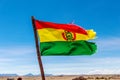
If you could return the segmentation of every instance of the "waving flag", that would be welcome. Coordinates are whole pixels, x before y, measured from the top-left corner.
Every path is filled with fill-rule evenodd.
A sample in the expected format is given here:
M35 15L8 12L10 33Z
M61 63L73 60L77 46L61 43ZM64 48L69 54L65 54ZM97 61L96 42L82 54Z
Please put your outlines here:
M61 24L49 22L40 21L36 20L34 20L35 27L37 31L39 37L40 47L41 55L43 56L56 55L54 56L61 55L67 55L65 56L70 55L90 55L94 53L95 53L95 52L97 48L96 44L92 42L88 42L87 40L90 40L95 39L96 34L97 33L92 30L86 30L79 26L72 24Z

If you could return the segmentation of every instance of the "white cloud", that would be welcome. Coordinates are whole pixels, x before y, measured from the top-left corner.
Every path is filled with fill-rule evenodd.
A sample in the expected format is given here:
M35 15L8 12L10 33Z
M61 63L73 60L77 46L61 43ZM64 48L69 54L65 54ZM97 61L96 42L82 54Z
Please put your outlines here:
M3 62L10 62L14 60L12 59L4 58L0 58L0 63Z
M0 58L0 69L3 67L10 66L8 64L12 63L14 60L15 59L5 58Z
M97 70L89 71L88 74L120 74L120 69L111 69L113 70L107 69L101 69Z
M15 46L7 47L9 46L0 48L0 56L1 54L0 59L0 73L16 73L21 75L24 74L31 73L35 73L37 72L36 65L37 62L35 61L37 61L36 56L37 55L33 53L36 53L35 48L34 48L30 46Z
M0 48L0 53L3 54L8 54L11 55L9 54L19 55L33 53L35 53L35 48L30 46L12 46L10 47Z
M117 69L119 69L120 65L119 66L120 62L120 58L113 58L107 57L109 58L88 58L90 59L86 58L78 59L75 60L76 62L71 61L71 63L69 62L65 62L65 61L62 63L50 63L44 64L44 66L46 73L57 74L98 74L100 73L101 75L103 71L103 74L108 73L108 74L111 73L111 74L114 73L120 73L120 71ZM117 72L114 71L118 70Z
M51 63L48 61L47 63L43 63L44 69L46 74L52 74L57 75L64 74L68 75L72 74L70 75L74 74L72 75L81 74L115 74L120 73L119 66L120 68L120 58L80 58L82 59L77 59L73 60L76 62L71 61L67 62L66 61L58 63ZM5 61L6 65L1 65L0 65L0 69L1 73L16 73L20 75L23 75L29 73L38 74L40 73L39 66L39 65L35 63L36 64L16 64L18 65L14 64L12 66L11 62L12 63L16 61L12 61L15 59L11 60L13 59L6 59L8 58L4 59L5 58L1 59L0 60L1 61L0 63L1 64L2 61L4 63ZM5 66L9 66L9 70L8 67Z
M96 41L97 44L99 49L102 51L107 51L116 50L120 50L120 38L118 37L114 38L109 38L101 39Z
M10 67L6 66L8 67L5 66L0 68L0 73L5 73L3 74L8 73L13 73L11 74L15 73L19 75L24 75L30 73L37 74L41 73L38 71L40 71L38 67L38 65L33 65L29 64L31 65L12 65L14 66L10 65L8 66ZM8 70L8 68L9 68L9 69Z

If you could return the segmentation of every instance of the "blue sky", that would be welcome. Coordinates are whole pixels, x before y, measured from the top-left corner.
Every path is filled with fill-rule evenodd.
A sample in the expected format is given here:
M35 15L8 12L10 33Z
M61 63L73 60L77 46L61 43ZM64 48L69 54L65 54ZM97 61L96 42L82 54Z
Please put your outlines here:
M60 23L69 23L74 20L75 24L79 25L85 28L86 29L94 29L97 33L97 39L92 41L94 42L98 45L98 49L96 53L94 55L88 56L54 56L42 57L43 64L45 71L46 74L55 74L53 75L62 74L68 74L66 75L73 74L120 74L120 30L120 4L119 6L120 1L118 0L18 0L0 0L0 72L1 74L6 73L16 73L20 75L23 75L28 73L39 74L39 68L35 49L35 45L33 31L31 19L31 16L34 16L35 18L40 20L53 22Z

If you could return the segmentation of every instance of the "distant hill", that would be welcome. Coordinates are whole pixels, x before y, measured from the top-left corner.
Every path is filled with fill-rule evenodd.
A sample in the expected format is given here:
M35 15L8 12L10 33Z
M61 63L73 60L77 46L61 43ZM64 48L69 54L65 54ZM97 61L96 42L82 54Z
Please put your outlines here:
M29 73L23 76L36 76L32 74L33 73Z
M54 76L51 74L45 74L45 76Z
M41 76L41 74L35 75L34 75L30 73L28 74L23 76ZM45 76L54 76L51 74L45 74Z
M19 76L16 74L0 74L0 76Z
M17 74L0 74L0 76L10 76L14 77L15 76L20 76ZM29 73L22 76L29 76L27 77L36 76L42 76L40 74L36 75L31 74L33 73ZM54 76L51 74L45 74L45 76Z

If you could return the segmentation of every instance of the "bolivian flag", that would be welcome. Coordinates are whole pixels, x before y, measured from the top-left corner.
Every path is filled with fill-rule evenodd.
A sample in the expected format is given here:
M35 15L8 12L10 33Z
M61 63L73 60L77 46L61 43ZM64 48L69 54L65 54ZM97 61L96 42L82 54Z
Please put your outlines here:
M35 27L37 31L39 38L40 43L40 47L41 55L44 56L55 55L53 56L62 55L67 55L65 56L70 55L90 55L94 53L95 53L95 52L97 48L96 44L92 42L88 42L87 40L95 39L96 33L92 30L86 30L79 26L72 24L61 24L49 22L40 21L36 20L34 20Z

